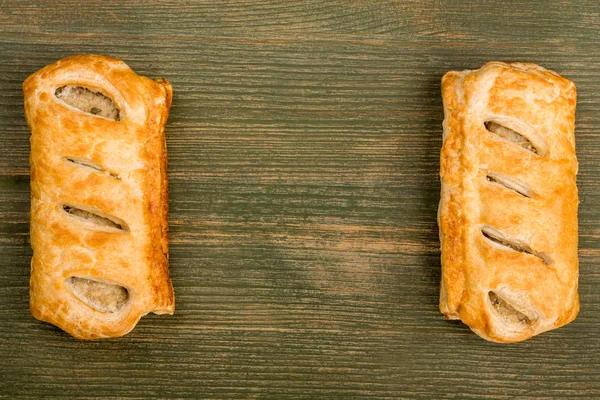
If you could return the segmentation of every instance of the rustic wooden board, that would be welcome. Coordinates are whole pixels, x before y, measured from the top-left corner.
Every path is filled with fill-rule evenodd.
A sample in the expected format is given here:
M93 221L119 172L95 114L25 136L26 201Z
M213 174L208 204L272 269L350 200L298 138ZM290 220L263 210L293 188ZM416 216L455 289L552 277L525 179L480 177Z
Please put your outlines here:
M600 184L600 4L597 0L565 1L415 1L160 1L105 1L0 1L0 227L0 397L11 398L324 398L395 398L476 399L600 397ZM171 269L178 307L175 316L147 316L126 338L93 342L76 341L52 326L34 320L28 312L29 244L28 132L23 117L21 83L31 72L66 55L94 52L121 58L140 74L170 79L176 92L167 131L170 168ZM576 134L580 164L580 315L573 324L517 345L497 345L483 341L458 322L444 321L437 308L440 271L436 218L439 184L437 177L442 115L439 81L446 70L476 68L488 60L533 61L560 72L577 83L579 94Z

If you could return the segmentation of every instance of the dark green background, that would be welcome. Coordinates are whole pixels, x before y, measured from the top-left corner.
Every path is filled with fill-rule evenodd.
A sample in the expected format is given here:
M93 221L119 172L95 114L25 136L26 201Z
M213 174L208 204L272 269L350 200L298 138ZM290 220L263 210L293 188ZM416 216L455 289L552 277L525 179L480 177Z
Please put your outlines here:
M89 398L320 398L324 399L387 398L478 399L600 397L600 253L598 221L600 216L598 133L600 123L600 4L597 0L565 1L264 1L104 1L0 1L0 397ZM61 57L81 53L101 53L122 59L140 74L170 79L176 95L166 132L169 155L171 254L171 272L176 294L176 315L144 317L132 333L118 340L81 342L31 317L28 310L29 244L28 131L23 118L21 83L30 74ZM438 173L442 115L439 80L447 70L475 68L490 60L535 62L557 71L576 82L579 92L576 133L580 168L580 315L572 324L517 345L497 345L482 340L458 322L446 322L437 309L440 269L436 217L439 188Z

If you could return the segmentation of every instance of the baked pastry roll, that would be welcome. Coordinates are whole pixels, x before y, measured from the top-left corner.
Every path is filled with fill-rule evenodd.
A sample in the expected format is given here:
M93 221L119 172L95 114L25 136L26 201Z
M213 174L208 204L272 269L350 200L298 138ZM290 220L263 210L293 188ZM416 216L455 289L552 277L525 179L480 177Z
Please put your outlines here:
M562 326L575 318L579 310L577 245L578 241L576 174L578 167L575 151L574 124L576 97L575 84L557 74L533 64L490 62L477 71L449 72L442 78L442 92L444 108L444 141L441 153L441 198L438 217L440 230L442 271L440 309L448 319L460 319L481 337L494 342L515 342L524 340L542 332Z
M137 75L122 61L98 55L81 55L63 59L44 68L27 78L23 84L26 120L31 132L31 242L33 250L30 286L30 306L33 317L56 325L77 338L86 339L121 336L133 329L140 317L148 313L170 314L174 313L174 294L168 271L166 146L164 132L172 97L171 85L164 79L152 80Z

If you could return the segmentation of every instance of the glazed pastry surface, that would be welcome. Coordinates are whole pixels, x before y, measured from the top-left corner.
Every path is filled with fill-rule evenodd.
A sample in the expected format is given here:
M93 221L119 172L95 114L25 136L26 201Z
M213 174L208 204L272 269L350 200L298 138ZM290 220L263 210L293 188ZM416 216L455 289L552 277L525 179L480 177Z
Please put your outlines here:
M121 336L129 332L146 313L169 314L174 313L174 295L168 269L166 148L164 130L172 99L171 85L164 79L153 80L137 75L122 61L98 55L81 55L63 59L42 69L27 78L23 84L26 120L31 132L31 242L33 250L30 286L30 309L35 318L54 324L77 338L90 339Z
M576 184L577 164L574 133L576 89L573 83L557 74L534 64L490 62L477 71L449 72L442 78L442 94L444 106L444 141L441 153L441 178L442 186L438 217L442 255L442 270L440 310L448 319L460 319L476 333L487 340L499 342L516 342L564 325L576 318L579 308L578 285L578 226L577 219L578 197Z

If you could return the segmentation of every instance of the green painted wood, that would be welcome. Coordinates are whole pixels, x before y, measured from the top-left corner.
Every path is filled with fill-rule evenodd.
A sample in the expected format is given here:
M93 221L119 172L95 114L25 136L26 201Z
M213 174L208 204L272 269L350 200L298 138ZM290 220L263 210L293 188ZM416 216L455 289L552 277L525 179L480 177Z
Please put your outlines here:
M382 398L480 399L600 397L600 179L600 28L600 6L597 0L448 2L436 1L180 1L66 1L0 1L0 266L0 398L321 398L325 399ZM28 131L24 122L20 86L27 75L64 56L91 52L120 57L140 74L170 79L176 93L167 129L170 188L171 270L176 293L176 315L144 317L132 334L117 340L81 342L31 317L28 310L29 249ZM477 68L488 60L531 61L559 71L577 83L579 94L576 131L580 169L580 315L573 324L517 345L496 345L481 340L460 323L445 321L437 309L440 270L436 218L439 184L437 177L442 115L439 80L448 69Z

